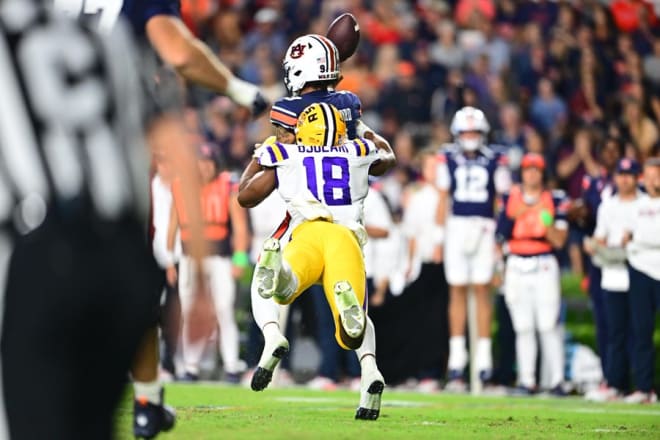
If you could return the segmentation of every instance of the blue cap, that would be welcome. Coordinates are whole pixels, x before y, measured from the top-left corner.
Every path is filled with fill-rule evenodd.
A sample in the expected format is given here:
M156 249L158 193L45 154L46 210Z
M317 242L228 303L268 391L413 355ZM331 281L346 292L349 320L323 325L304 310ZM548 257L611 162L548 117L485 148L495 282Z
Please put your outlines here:
M624 173L636 175L640 174L641 170L639 163L632 159L627 158L623 158L618 161L616 168L616 173Z

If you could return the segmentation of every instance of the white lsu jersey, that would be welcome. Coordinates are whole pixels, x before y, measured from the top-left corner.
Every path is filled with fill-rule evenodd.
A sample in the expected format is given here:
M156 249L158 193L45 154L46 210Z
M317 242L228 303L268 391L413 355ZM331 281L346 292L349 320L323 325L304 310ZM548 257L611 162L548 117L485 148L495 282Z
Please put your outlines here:
M368 177L370 165L380 158L378 150L373 142L362 138L357 138L338 146L311 146L276 143L263 144L255 153L260 165L275 168L278 184L278 192L284 200L291 218L291 230L305 220L325 219L348 227L355 232L362 246L366 240L366 233L364 229L363 204L368 191Z

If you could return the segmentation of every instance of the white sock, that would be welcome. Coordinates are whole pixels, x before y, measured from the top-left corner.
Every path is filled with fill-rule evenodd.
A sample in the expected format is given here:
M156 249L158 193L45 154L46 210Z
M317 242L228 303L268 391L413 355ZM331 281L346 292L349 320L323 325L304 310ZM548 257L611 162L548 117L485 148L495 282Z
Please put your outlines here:
M280 339L282 335L281 331L279 327L279 323L276 321L272 321L265 324L262 329L262 332L266 341L274 339Z
M376 347L375 328L368 314L366 317L367 325L365 331L363 342L359 348L355 350L356 354L363 370L365 366L376 368L375 357ZM367 363L363 365L363 361Z
M135 399L142 398L146 398L148 402L158 405L162 404L161 399L161 390L162 386L158 380L151 382L135 382L133 383Z
M253 280L251 291L251 297L252 313L256 323L259 328L263 329L265 325L271 322L279 323L279 310L280 306L271 299L265 299L258 294L256 288L256 284Z
M456 370L463 371L467 364L467 354L465 336L451 336L449 342L449 347L450 351L448 363L448 368L451 370Z
M519 385L530 388L534 387L536 383L535 376L535 369L537 357L537 345L535 332L532 330L519 332L516 333L516 348L518 368L518 379Z
M561 334L558 328L547 331L540 332L542 356L543 363L546 364L550 372L549 376L550 380L550 389L564 382L564 348L562 344L562 339Z
M475 364L477 371L492 370L491 338L479 338L477 342L476 352L475 357Z
M255 85L235 77L232 77L228 82L226 94L238 104L247 107L251 106L259 90Z

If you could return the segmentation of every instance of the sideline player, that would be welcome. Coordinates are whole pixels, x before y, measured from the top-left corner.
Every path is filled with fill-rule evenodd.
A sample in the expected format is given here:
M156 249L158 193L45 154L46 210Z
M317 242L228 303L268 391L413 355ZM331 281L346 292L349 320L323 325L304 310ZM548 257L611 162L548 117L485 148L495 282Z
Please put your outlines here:
M357 419L377 419L384 380L376 366L374 329L365 312L366 302L364 261L360 248L368 238L363 223L363 202L368 190L368 174L381 174L394 165L395 157L389 146L377 145L363 137L344 143L346 127L338 111L327 103L317 103L306 108L300 115L296 133L297 145L270 141L260 147L241 178L239 201L243 206L254 206L277 188L287 205L293 238L282 254L278 238L267 239L254 274L252 289L263 298L274 297L279 304L289 304L311 285L321 282L335 320L335 338L342 348L356 350L362 369L360 405L356 414ZM267 346L252 381L252 388L258 391L266 387L278 362L288 351L288 343L282 335L272 335L267 325L264 331Z
M490 328L491 324L491 300L489 291L495 264L495 231L494 208L496 194L505 192L510 187L511 179L505 156L495 152L485 144L490 127L482 111L472 107L462 107L455 115L449 128L456 141L439 154L440 163L437 175L437 185L442 195L438 210L438 226L432 238L436 243L445 242L445 275L450 288L449 319L450 331L447 390L461 392L466 390L464 371L468 361L465 333L466 327L466 307L468 287L473 287L477 303L477 323L478 339L476 349L475 362L481 381L485 383L490 381L492 374L492 362Z

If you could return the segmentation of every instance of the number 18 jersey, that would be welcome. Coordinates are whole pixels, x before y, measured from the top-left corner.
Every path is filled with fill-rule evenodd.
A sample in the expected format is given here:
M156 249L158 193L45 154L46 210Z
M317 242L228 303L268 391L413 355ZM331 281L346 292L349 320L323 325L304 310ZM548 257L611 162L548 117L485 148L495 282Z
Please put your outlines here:
M257 152L258 162L265 167L274 167L277 175L278 192L284 200L292 220L290 225L292 229L306 220L324 219L333 221L355 230L356 224L363 225L363 203L368 191L368 180L369 166L379 158L378 149L370 140L357 138L338 146L311 146L275 143L263 144Z
M473 156L467 156L457 145L450 145L439 154L439 164L437 176L437 186L444 191L448 191L452 201L451 213L455 216L475 216L489 218L494 218L495 206L495 194L507 192L511 184L510 173L508 169L505 156L486 147L477 150Z

